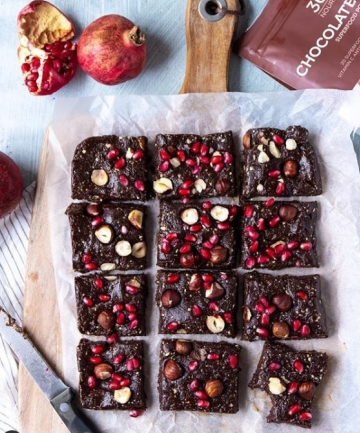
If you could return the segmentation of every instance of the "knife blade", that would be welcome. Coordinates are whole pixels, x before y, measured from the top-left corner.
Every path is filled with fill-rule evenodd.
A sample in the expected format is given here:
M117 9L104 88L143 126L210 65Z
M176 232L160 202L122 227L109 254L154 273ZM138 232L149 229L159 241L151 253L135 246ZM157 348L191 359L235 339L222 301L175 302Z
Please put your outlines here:
M66 386L62 380L57 376L33 344L26 333L6 311L0 305L0 332L14 353L32 377L48 400L71 433L100 433L98 429L75 407L74 402L75 393L70 387Z

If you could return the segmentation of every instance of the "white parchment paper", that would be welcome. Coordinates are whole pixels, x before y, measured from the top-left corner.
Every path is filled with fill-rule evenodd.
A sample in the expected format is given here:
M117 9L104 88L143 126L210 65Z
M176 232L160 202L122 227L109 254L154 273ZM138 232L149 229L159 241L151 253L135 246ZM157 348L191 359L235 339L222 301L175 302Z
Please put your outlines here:
M313 432L353 432L359 431L358 423L360 391L359 345L360 313L360 181L359 170L350 137L351 132L356 123L360 105L359 91L309 90L261 94L198 94L175 96L120 96L57 100L49 134L48 197L52 251L61 321L63 342L64 380L75 389L79 388L76 360L76 347L81 336L77 329L71 253L70 232L65 210L70 203L70 164L76 145L89 136L111 134L148 136L151 147L156 133L193 133L204 134L232 129L239 150L241 138L248 128L267 126L282 128L295 124L308 128L312 142L318 153L323 181L324 194L316 199L320 204L318 239L321 267L313 270L289 270L297 274L321 273L323 286L323 299L327 312L329 339L288 343L299 349L325 350L330 356L329 370L319 389L313 409ZM239 392L240 410L236 415L205 414L186 412L160 412L158 408L157 380L159 339L157 333L158 312L154 300L155 249L154 240L157 227L157 202L151 204L151 214L147 225L151 233L149 246L151 266L147 271L151 282L147 313L148 335L142 339L146 342L148 410L139 418L131 419L126 411L85 411L103 433L130 432L191 432L196 425L196 431L227 432L273 432L284 433L297 428L286 425L270 425L265 422L271 403L265 393L251 391L247 385L255 369L262 347L262 342L241 342L239 338L232 340L242 345L241 363L242 367ZM218 341L219 336L195 336L193 338Z

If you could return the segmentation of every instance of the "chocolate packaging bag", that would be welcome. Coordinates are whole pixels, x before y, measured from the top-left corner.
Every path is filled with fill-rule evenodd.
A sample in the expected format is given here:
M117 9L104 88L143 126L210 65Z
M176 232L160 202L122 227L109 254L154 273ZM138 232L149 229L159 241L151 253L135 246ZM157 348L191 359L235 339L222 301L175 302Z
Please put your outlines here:
M360 0L269 0L263 10L254 23L241 38L237 48L238 54L256 65L289 88L295 89L318 88L352 89L360 78Z

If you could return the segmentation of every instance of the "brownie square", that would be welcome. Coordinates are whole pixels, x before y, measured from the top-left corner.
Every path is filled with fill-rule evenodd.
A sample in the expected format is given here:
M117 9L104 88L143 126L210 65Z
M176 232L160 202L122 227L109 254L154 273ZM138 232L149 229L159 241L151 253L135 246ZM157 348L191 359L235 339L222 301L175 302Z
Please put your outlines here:
M72 178L71 182L72 192L72 198L92 202L115 200L146 200L148 187L147 174L147 138L142 136L137 137L107 135L103 136L89 137L77 145L72 162Z
M207 202L186 204L162 201L160 204L157 265L166 268L204 268L227 269L235 266L235 245L234 222L239 207Z
M241 349L239 345L222 342L205 342L186 340L162 340L160 350L160 364L158 380L158 386L160 406L161 411L174 410L179 411L183 410L192 411L229 413L234 413L238 412L239 356Z
M241 254L241 266L247 269L256 268L279 269L291 267L319 267L316 249L316 236L315 229L317 217L317 202L279 201L270 199L265 202L255 201L244 204L241 222L242 237Z
M327 338L327 333L325 313L321 298L321 284L319 275L296 276L286 275L278 276L253 272L244 275L243 325L242 334L242 339L250 341L261 339L296 339Z
M79 276L75 278L75 284L77 311L77 319L79 331L84 334L93 335L106 335L115 333L120 336L132 336L145 335L145 301L147 293L147 288L145 275L139 274L132 275L102 276L98 275L92 276Z
M200 198L205 198L221 196L235 196L234 146L232 132L228 131L203 136L187 134L183 135L161 134L156 135L155 148L156 152L155 161L155 173L153 187L159 199Z
M79 387L80 403L83 408L100 410L109 409L123 410L146 409L144 386L144 359L143 342L138 340L133 342L133 340L111 343L100 341L91 341L87 339L81 339L77 349L78 369L80 373L79 382Z
M244 135L243 140L244 151L242 153L242 196L248 198L260 196L276 196L280 197L301 196L314 196L322 193L322 186L319 167L315 151L309 140L308 130L300 126L290 126L285 130L270 128L261 128L251 129Z
M139 270L146 267L146 244L143 230L145 211L145 207L137 204L106 204L100 205L81 203L73 203L68 207L66 213L70 220L73 256L73 270L83 273L99 269L103 271L122 270Z
M159 328L159 334L185 333L190 334L217 334L229 337L235 337L237 330L237 310L238 278L236 272L232 271L224 272L200 272L182 271L174 273L167 271L158 271L156 281L157 286L156 301L160 311Z
M321 381L327 369L328 357L326 353L312 350L308 351L298 351L291 348L284 344L265 342L261 356L256 370L249 384L250 389L254 389L258 388L264 391L270 396L272 403L272 408L267 418L267 422L283 423L283 422L306 428L311 428L312 411L311 407L317 388Z

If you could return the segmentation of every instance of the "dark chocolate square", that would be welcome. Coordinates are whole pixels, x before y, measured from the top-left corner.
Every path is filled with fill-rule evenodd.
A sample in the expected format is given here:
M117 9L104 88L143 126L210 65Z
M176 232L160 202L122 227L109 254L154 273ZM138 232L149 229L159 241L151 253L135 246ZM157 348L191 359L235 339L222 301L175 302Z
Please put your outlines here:
M317 388L321 381L327 369L328 357L326 353L312 350L308 351L297 351L284 344L265 342L261 356L256 370L249 384L249 388L254 389L258 388L264 391L271 397L272 407L267 419L268 422L283 423L288 423L302 427L311 428L312 411L311 407Z
M270 200L248 202L243 205L243 214L241 220L242 239L241 250L241 267L248 269L256 268L279 269L293 267L319 267L316 249L316 235L315 231L318 207L317 202L281 201Z
M155 161L155 173L153 187L159 199L200 198L205 198L221 196L235 196L234 159L234 145L231 131L202 136L187 134L183 135L161 134L156 135L155 148L156 152Z
M242 339L250 341L261 339L296 339L327 338L327 333L325 313L321 298L321 283L319 275L294 276L286 275L281 276L252 272L244 275L243 327L242 334Z
M322 193L322 186L319 167L315 150L309 141L308 130L300 126L289 126L285 131L273 128L259 128L248 130L243 139L244 150L242 154L242 187L241 196L248 198L263 196L289 197L294 196L314 196Z
M115 200L146 200L148 187L147 174L147 138L142 136L138 137L107 135L103 136L89 137L77 145L72 162L72 198L92 202Z
M186 340L162 340L160 350L160 364L158 382L160 410L193 411L228 413L234 413L238 411L239 358L241 347L237 344L231 344L223 342L205 342Z
M145 335L145 301L147 293L147 288L145 276L141 274L133 274L135 275L107 276L104 277L99 275L91 276L79 276L75 278L75 287L76 295L78 327L81 333L91 335L106 335L115 333L120 336L132 336Z
M73 203L68 207L66 212L70 220L73 255L73 270L83 273L99 269L103 271L122 270L139 270L146 267L146 244L143 227L145 218L145 206L136 204L108 204L98 205L82 203Z
M92 341L85 339L81 339L77 349L78 369L80 373L79 384L80 403L83 408L100 410L109 409L123 410L146 409L146 405L144 387L144 363L143 342L138 340L136 341L131 340L127 341L116 342L112 344L102 341Z
M195 334L217 334L228 337L235 337L237 330L237 320L238 278L236 272L232 271L222 272L209 272L179 271L181 272L158 271L156 281L157 285L156 300L160 311L159 328L159 334L172 334L176 333Z

